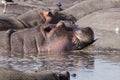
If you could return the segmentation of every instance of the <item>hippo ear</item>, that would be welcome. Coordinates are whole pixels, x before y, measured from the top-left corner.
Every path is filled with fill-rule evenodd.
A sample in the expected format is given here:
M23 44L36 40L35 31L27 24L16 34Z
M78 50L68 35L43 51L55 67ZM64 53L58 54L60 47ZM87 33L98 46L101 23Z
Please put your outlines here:
M70 73L67 71L62 71L64 72L59 72L61 73L57 74L58 80L70 80Z
M45 16L49 16L50 12L45 10L44 9L41 13Z
M65 28L66 27L64 22L63 21L59 21L56 26L58 28Z
M42 11L44 15L52 17L53 15L51 11L49 10L44 10Z

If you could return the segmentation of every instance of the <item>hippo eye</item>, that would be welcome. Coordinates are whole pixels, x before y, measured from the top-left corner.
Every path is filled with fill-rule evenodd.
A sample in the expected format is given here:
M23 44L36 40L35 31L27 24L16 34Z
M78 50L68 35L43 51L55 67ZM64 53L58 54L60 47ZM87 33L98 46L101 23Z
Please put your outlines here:
M48 27L43 30L46 32L50 32L52 28Z

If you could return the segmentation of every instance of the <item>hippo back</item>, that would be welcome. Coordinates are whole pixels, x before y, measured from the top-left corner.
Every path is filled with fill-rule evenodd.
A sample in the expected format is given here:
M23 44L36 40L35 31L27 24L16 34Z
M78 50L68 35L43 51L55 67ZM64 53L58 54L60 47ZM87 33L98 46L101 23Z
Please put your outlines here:
M45 23L44 22L40 16L40 15L38 11L39 10L32 10L30 11L29 11L17 17L18 20L22 23L23 23L26 28L37 26L39 24Z
M13 29L19 29L24 28L23 24L16 19L17 18L11 17L0 17L0 31L4 30Z
M0 67L0 80L71 80L68 78L70 78L69 74L68 76L69 72L63 74L63 73L61 72L57 73L59 72L49 71L43 71L34 73L32 72L33 73L28 73L16 70L7 68L4 68Z

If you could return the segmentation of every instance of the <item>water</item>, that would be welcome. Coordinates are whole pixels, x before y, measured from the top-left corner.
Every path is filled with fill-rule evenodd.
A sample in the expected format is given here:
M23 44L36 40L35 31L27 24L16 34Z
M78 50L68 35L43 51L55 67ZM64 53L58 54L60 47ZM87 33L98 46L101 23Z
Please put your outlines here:
M106 53L100 53L94 52L96 53L77 52L59 53L42 53L38 56L37 57L31 56L27 58L18 58L14 57L10 58L6 57L0 57L0 66L5 67L11 68L22 71L29 72L39 71L48 70L52 70L59 71L68 70L70 72L71 76L71 80L114 80L119 80L120 78L120 56L119 51L109 51ZM76 76L72 76L75 74L76 74Z
M104 57L103 56L99 56L99 57L98 59L98 56L95 56L94 63L94 67L91 69L83 69L79 68L74 70L75 71L72 71L70 72L78 74L77 77L73 78L72 76L72 80L119 80L120 78L120 73L119 75L120 71L120 62L112 62L107 58L103 58L105 59L100 58L100 57ZM119 57L120 59L120 56L118 56Z

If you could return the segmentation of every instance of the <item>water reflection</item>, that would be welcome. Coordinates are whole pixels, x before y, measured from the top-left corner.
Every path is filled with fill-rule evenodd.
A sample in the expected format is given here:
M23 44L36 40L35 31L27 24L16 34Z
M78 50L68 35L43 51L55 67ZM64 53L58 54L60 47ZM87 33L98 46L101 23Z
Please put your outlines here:
M10 57L12 58L5 57L1 57L0 60L1 58L0 62L0 66L2 66L16 69L22 71L34 71L38 70L36 71L49 70L54 70L58 71L65 70L74 70L75 68L79 68L79 67L83 68L87 68L92 69L94 66L94 57L90 55L86 54L88 53L79 52L75 53L77 52L69 52L67 53L40 53L37 57L33 56L26 58L22 58Z
M71 76L71 80L105 80L111 80L116 79L114 80L119 80L120 72L120 57L119 50L117 51L112 50L110 52L108 48L108 52L107 50L103 50L103 52L98 53L96 52L92 54L85 52L74 52L56 53L40 53L40 54L36 56L32 56L24 58L12 57L0 57L0 66L5 67L11 68L22 71L29 72L39 71L46 70L53 70L57 71L68 70L70 72Z
M61 70L72 69L80 67L85 68L93 68L94 66L94 58L91 56L85 53L81 52L77 53L71 52L67 53L52 53L44 54L46 55L42 57L40 56L39 55L39 59L43 61L41 61L43 64L43 66L46 71L46 69L49 70Z
M114 54L114 57L112 52L111 54L105 53L107 54L95 55L94 58L94 68L92 69L81 69L80 67L75 69L76 70L71 70L71 72L70 70L71 74L77 74L77 76L75 77L71 77L71 80L114 80L112 79L117 80L119 80L120 78L120 73L119 75L120 71L120 61L119 63L120 59L120 54Z

